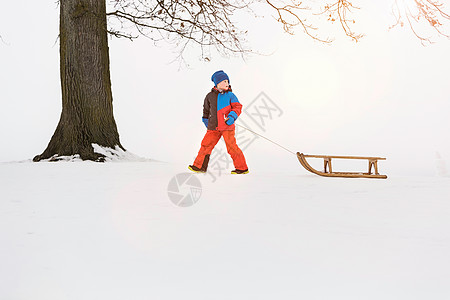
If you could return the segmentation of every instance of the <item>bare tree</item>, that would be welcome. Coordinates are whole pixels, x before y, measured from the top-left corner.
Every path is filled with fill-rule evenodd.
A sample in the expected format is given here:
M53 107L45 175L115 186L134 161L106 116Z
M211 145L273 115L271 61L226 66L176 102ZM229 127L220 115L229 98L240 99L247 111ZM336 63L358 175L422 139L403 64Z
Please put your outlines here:
M189 44L198 45L202 58L209 60L210 50L215 49L223 55L236 54L243 55L252 51L245 44L246 31L236 27L233 18L236 12L245 10L249 15L256 15L252 8L253 4L263 4L272 9L276 19L287 33L292 34L297 27L313 39L325 43L330 43L332 39L320 37L316 26L308 20L321 18L338 25L348 37L355 41L360 40L363 35L354 32L351 28L356 21L350 16L357 8L348 0L337 0L325 1L320 5L313 1L308 5L298 0L116 0L109 0L108 5L105 0L60 0L60 71L62 94L62 111L59 123L47 147L41 155L37 155L33 160L38 161L43 159L58 160L60 156L78 155L85 160L103 161L102 155L94 152L92 144L113 148L122 147L113 114L109 59L108 34L132 40L141 35L146 36L155 41L163 40L177 45L180 56ZM397 14L400 25L405 15L414 32L411 19L418 20L423 18L440 33L446 35L440 31L440 19L450 19L440 4L434 0L414 0L418 9L417 16L409 11ZM427 40L415 34L423 40Z

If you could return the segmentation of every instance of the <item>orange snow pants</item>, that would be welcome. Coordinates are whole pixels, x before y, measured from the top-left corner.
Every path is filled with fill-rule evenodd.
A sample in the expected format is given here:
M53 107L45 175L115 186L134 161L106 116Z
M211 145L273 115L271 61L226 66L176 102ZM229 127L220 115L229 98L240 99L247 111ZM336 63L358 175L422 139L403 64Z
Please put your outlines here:
M248 169L245 158L241 149L237 146L235 136L235 130L227 130L221 131L211 130L207 130L207 131L201 143L201 147L195 160L193 165L201 169L206 170L208 165L210 155L213 149L223 135L227 150L230 155L233 161L234 167L239 170L244 170Z

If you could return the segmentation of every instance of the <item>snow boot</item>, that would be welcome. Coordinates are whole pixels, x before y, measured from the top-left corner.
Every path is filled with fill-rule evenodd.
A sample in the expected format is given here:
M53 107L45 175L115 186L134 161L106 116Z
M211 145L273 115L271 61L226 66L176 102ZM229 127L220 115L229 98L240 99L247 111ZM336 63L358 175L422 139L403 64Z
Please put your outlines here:
M197 167L193 165L189 165L188 168L190 170L197 173L206 173L206 170L202 169L200 169Z
M232 171L231 170L231 174L247 174L249 173L248 169L244 170L240 170L236 169Z

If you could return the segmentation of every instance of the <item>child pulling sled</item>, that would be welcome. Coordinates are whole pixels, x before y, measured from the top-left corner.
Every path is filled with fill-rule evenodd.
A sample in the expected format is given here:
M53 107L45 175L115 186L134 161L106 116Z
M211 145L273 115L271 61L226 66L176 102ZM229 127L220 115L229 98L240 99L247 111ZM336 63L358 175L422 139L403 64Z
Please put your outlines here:
M214 73L211 78L215 85L205 98L203 108L203 114L202 121L208 129L201 143L201 147L193 164L188 167L191 171L202 173L207 171L210 155L213 149L222 136L223 136L228 152L232 158L235 169L230 173L235 174L247 174L249 171L242 150L237 146L235 136L235 127L234 123L240 114L242 107L237 98L231 89L229 77L224 71L221 70Z

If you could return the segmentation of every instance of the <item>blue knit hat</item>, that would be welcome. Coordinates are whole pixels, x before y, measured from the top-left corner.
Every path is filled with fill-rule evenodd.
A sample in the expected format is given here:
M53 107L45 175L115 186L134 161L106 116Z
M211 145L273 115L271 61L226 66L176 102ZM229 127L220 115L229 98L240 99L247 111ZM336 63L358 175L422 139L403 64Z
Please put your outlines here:
M224 80L228 80L229 83L230 81L228 75L222 70L218 70L220 71L217 71L212 75L211 80L214 82L215 86L218 86L216 85Z

